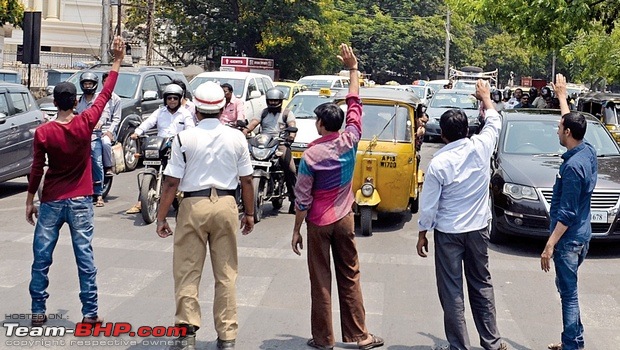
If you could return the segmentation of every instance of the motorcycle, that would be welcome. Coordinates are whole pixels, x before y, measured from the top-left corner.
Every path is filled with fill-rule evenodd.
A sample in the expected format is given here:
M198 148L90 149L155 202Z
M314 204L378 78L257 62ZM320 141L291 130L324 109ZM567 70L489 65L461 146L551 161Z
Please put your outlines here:
M168 138L156 136L141 137L146 139L144 140L141 155L143 159L144 170L137 175L139 189L140 191L141 214L146 224L150 224L156 220L163 180L163 172L168 160L170 154L172 138Z
M263 203L270 200L274 209L281 209L284 199L288 197L288 193L283 170L279 162L279 158L284 155L278 149L280 144L289 142L287 139L290 133L295 133L298 129L295 127L287 127L276 137L264 134L258 134L249 140L249 146L251 158L251 162L254 168L253 178L253 182L255 206L254 220L256 223L260 221L263 213Z

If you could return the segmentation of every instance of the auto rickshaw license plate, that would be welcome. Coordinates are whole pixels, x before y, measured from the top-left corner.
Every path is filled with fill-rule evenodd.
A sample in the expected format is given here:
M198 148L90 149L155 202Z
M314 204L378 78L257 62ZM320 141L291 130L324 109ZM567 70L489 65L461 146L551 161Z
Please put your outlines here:
M145 161L147 160L143 161L143 164L146 165L161 165L161 161Z
M301 158L303 153L304 152L298 151L292 151L291 154L292 152L292 157L295 158Z

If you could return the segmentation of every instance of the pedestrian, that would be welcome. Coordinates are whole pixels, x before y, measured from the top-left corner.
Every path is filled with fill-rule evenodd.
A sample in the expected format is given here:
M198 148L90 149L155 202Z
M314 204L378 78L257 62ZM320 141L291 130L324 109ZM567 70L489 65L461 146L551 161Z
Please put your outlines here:
M125 45L121 37L115 37L113 44L114 60L109 78L103 89L90 108L80 114L74 115L73 110L77 103L76 98L77 93L75 85L64 81L54 87L54 104L58 109L57 118L37 128L35 132L33 146L34 157L29 180L26 204L26 220L35 227L33 243L33 260L29 290L32 300L32 326L41 326L47 321L46 312L46 301L49 296L46 290L49 284L48 272L51 265L53 252L59 237L61 227L66 223L69 227L77 265L80 288L79 296L82 303L83 323L100 323L104 321L98 316L98 299L96 279L97 269L95 265L91 242L93 237L94 230L92 194L93 186L91 167L91 135L112 92L116 83L120 66L124 56ZM42 178L46 157L48 164L39 209L34 206L33 202ZM33 216L37 218L36 225Z
M240 120L246 120L244 102L242 98L237 98L234 94L233 86L228 83L224 83L220 85L224 92L226 100L225 106L221 116L220 121L225 124L233 124Z
M311 324L312 338L308 340L307 345L319 349L333 349L335 341L332 323L330 253L331 248L334 261L340 306L342 336L344 342L356 342L359 349L370 349L383 346L384 339L367 332L360 279L359 260L355 244L354 223L354 216L351 210L353 199L351 186L356 152L362 129L361 122L362 106L359 97L359 80L357 59L349 45L342 44L339 58L350 72L349 93L346 98L347 106L346 127L343 133L339 132L344 120L344 112L335 103L326 103L318 106L314 111L317 117L316 125L320 138L312 142L304 153L300 162L299 179L295 187L296 197L295 208L296 214L292 240L292 249L298 256L303 248L303 240L300 233L302 222L306 220L308 245L307 255L311 287Z
M551 350L572 350L584 348L584 330L581 321L578 300L578 270L587 254L592 233L590 221L590 211L591 197L597 181L597 154L593 146L583 139L586 132L587 123L584 116L577 112L570 112L567 100L566 79L562 74L556 74L556 83L552 86L559 101L562 116L558 125L559 144L568 150L562 155L563 162L556 177L550 207L550 236L541 255L541 269L547 273L550 269L550 262L553 258L556 275L555 283L561 298L563 327L560 343L548 345Z
M173 348L188 350L195 349L195 333L201 325L201 317L198 292L208 245L214 278L215 290L213 312L218 349L234 349L238 326L237 322L236 285L238 261L236 235L239 222L235 192L240 180L245 211L242 217L241 226L243 235L250 234L254 225L254 205L252 179L253 170L246 140L242 133L220 123L219 118L224 106L224 93L221 87L213 82L206 82L198 87L195 92L196 115L199 120L197 127L181 132L173 139L171 157L164 172L165 178L157 218L157 234L163 238L173 234L166 220L169 208L175 198L177 190L184 192L184 197L180 204L174 238L173 259L173 269L176 305L175 324L186 330L186 334L180 337Z
M488 253L490 209L488 203L490 175L490 161L501 126L500 116L494 108L487 81L477 80L475 97L484 104L486 120L480 133L468 139L468 117L462 110L452 109L445 112L440 118L441 137L447 145L435 154L428 167L420 200L419 235L416 252L422 257L427 257L428 248L427 231L434 228L435 265L438 293L444 313L444 329L451 350L462 350L471 349L464 314L463 269L467 280L469 299L476 327L480 337L480 345L487 350L507 349L506 344L502 342L497 327L493 286L488 265Z
M104 173L107 176L113 176L114 158L112 152L112 142L117 138L117 130L120 124L122 112L121 99L116 93L112 92L110 100L105 107L100 120L102 123L102 139L101 137L102 146ZM105 72L102 76L102 81L105 85L109 73Z

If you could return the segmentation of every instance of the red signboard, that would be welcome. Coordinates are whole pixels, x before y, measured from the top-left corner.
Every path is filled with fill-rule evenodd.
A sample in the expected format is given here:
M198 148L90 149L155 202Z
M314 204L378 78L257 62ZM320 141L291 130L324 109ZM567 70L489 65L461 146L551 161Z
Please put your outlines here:
M222 56L221 59L221 65L232 66L243 67L247 67L248 65L248 58L246 57L238 57Z

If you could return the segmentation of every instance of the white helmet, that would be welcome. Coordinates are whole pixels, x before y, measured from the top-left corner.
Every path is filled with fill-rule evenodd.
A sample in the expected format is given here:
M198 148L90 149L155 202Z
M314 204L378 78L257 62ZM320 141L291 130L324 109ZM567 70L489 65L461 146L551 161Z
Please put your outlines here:
M199 112L210 114L214 114L219 112L224 106L226 101L222 87L218 84L214 82L205 82L196 89L194 93L194 101L196 108Z

